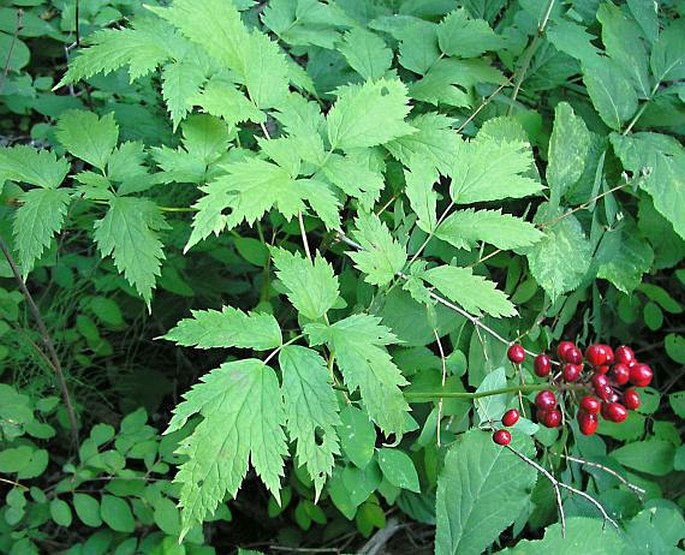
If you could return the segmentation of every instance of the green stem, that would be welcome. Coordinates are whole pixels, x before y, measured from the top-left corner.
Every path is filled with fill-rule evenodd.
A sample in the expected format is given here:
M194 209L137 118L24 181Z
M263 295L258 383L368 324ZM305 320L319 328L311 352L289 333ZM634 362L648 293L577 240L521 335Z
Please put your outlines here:
M268 364L270 360L274 357L285 347L290 345L303 338L305 334L298 334L298 335L289 340L278 347L271 352L264 361L264 364Z
M548 383L538 383L536 384L531 384L512 386L486 391L476 392L459 392L447 391L443 392L439 391L421 392L405 392L404 395L406 400L410 402L429 402L442 399L475 399L497 395L511 393L515 394L520 393L527 393L544 390L550 387Z

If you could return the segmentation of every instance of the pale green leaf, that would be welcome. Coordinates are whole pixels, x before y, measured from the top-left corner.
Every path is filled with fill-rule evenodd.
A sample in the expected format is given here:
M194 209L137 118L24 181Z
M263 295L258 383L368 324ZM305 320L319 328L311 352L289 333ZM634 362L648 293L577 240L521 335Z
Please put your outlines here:
M546 35L549 41L559 50L581 61L591 61L600 56L600 50L592 43L597 37L587 32L587 28L577 23L564 19L560 18L552 23L547 30Z
M673 81L680 79L685 79L685 21L682 17L672 21L659 36L651 52L650 65L654 76L658 82Z
M336 154L331 154L322 169L325 176L330 182L346 194L361 200L364 207L371 207L378 199L385 184L382 173L374 168L360 156L350 155L341 156Z
M254 106L247 97L236 88L235 84L219 77L212 77L205 85L201 92L191 96L188 101L194 105L199 107L206 113L222 118L229 124L234 125L241 122L250 121L261 124L267 120L265 114Z
M524 175L533 167L533 157L529 143L518 141L501 141L488 137L476 139L462 144L450 174L452 178L450 194L455 203L460 204L497 200L507 198L519 198L535 194L543 188L538 181Z
M545 237L531 248L527 254L528 261L531 272L537 282L550 297L553 303L561 295L572 290L579 285L589 267L592 256L592 246L586 237L578 220L572 215L558 219L561 215L560 209L553 209L550 205L541 205L535 218L536 223L544 225Z
M281 332L277 321L272 315L264 313L251 313L247 314L240 310L229 306L224 306L221 311L212 310L192 311L192 318L184 318L162 338L183 346L192 346L203 349L236 347L260 350L267 350L277 348L282 342Z
M498 420L505 412L509 398L509 395L505 393L489 395L481 398L474 399L473 403L481 423L485 423ZM507 380L504 367L499 367L486 374L476 391L478 393L484 393L502 389L507 387Z
M502 250L514 250L530 246L542 239L543 235L536 227L522 219L507 214L503 214L498 210L480 210L469 209L459 211L447 217L438 227L434 235L458 248L470 250L482 241L493 245Z
M189 458L181 465L174 481L180 485L180 505L182 512L182 536L213 513L226 495L235 496L247 472L249 461L271 493L279 500L280 478L283 474L283 458L288 452L282 425L286 422L283 402L276 373L257 358L226 363L204 375L199 383L184 395L184 401L177 406L166 433L170 433L183 427L190 417L199 413L203 419L188 438L184 439L176 452Z
M162 95L172 120L174 132L190 110L191 106L189 99L198 93L205 79L205 75L201 66L193 58L178 61L165 65L162 71Z
M317 253L313 262L301 255L292 253L281 248L273 248L271 252L277 272L277 277L286 286L288 298L301 315L311 320L317 320L323 317L334 304L339 296L338 281L330 264Z
M303 197L311 207L316 214L324 223L329 230L338 230L341 226L340 212L341 204L332 187L324 181L312 179L301 179L297 181Z
M312 345L327 343L335 356L335 360L343 375L345 383L351 393L359 389L363 405L371 418L385 433L401 433L406 430L407 424L406 417L409 407L399 387L407 384L399 369L393 362L384 346L397 342L396 338L387 327L380 324L380 319L366 314L356 314L329 326L322 324L307 324L305 329Z
M436 212L437 194L433 189L433 185L438 181L439 175L433 164L424 158L414 158L409 165L409 170L404 171L406 186L405 191L411 207L418 217L417 223L418 227L428 233L435 231L437 220Z
M616 153L626 170L630 171L638 177L637 181L640 187L651 195L655 207L671 224L680 237L685 238L685 219L682 214L685 203L685 150L675 138L655 133L637 133L626 137L612 134L610 138Z
M285 401L286 427L291 440L297 442L296 451L299 464L304 464L314 483L316 498L320 494L327 477L331 475L334 464L334 456L340 454L339 440L336 428L340 423L337 400L332 385L331 375L322 357L313 350L298 346L286 346L280 352L279 359L282 375L282 390Z
M344 407L340 414L341 423L338 429L342 450L346 457L355 465L360 468L364 468L372 458L375 450L376 436L376 430L373 424L369 419L367 413L351 404Z
M437 106L442 104L459 108L466 108L471 106L471 97L462 85L461 76L458 70L458 61L453 59L441 59L431 66L423 78L410 84L409 91L411 98Z
M553 202L558 203L563 196L580 178L584 170L591 142L591 135L582 119L575 114L571 106L565 102L560 102L555 108L554 126L550 139L546 175Z
M384 18L379 18L372 23L374 28L391 34L400 41L399 50L399 63L406 69L422 75L442 56L438 45L437 24L416 17L399 15L395 15Z
M37 150L31 147L23 145L19 145L11 148L0 148L0 188L5 180L9 180L34 185L48 189L53 189L59 187L70 169L70 163L64 158L57 158L54 152L46 150Z
M466 58L472 58L480 55L487 51L497 50L503 43L502 39L494 33L486 21L479 19L471 19L464 8L460 8L447 15L438 26L438 40L440 48L445 55Z
M392 484L397 487L418 493L420 492L419 478L416 469L412 460L406 453L398 449L385 448L381 448L378 452L377 458L378 464L385 478Z
M640 238L636 226L632 224L618 230L607 231L604 235L597 251L596 258L600 263L597 274L599 278L607 279L618 289L629 295L637 288L641 281L643 274L650 270L654 257L653 251L646 240Z
M394 279L396 273L402 270L407 258L405 248L395 240L388 229L375 214L360 213L355 222L354 236L363 250L348 252L350 256L359 270L366 274L365 281L375 285L382 286L387 284Z
M404 121L409 109L406 87L401 81L381 79L374 82L368 82L362 85L349 85L338 89L338 98L328 114L327 121L328 138L333 148L348 150L354 148L376 146L414 132L414 128Z
M387 46L384 40L379 36L361 27L356 27L344 34L342 45L338 48L351 67L367 81L371 81L382 78L390 68L393 60L393 52Z
M160 275L161 263L164 258L161 242L157 232L168 227L157 206L150 200L131 197L116 197L111 200L109 208L105 216L95 222L95 231L94 236L103 257L112 254L116 268L122 272L127 280L138 292L149 306L152 292L155 285L156 277Z
M530 494L537 477L536 471L510 451L494 443L490 435L479 430L471 430L462 436L447 453L443 469L438 480L436 507L437 524L435 554L441 555L484 552L513 521L529 503ZM534 450L531 439L520 436L514 440L514 447L531 456Z
M583 78L590 98L596 110L606 125L614 130L619 130L624 122L628 121L638 108L638 97L625 71L614 61L605 57L596 57L589 60L585 60L582 65Z
M57 137L64 147L73 155L83 160L103 171L118 142L119 130L112 112L101 117L92 112L71 110L62 115L58 123L56 133Z
M436 288L450 300L460 305L471 314L479 315L484 312L496 318L513 316L517 314L516 309L505 293L497 289L495 283L479 275L474 275L472 270L468 268L443 265L431 269L423 274L424 279Z
M63 225L70 199L69 192L65 189L32 189L20 195L22 204L16 212L13 224L13 231L15 242L19 255L19 261L23 275L27 275L33 268L35 263L40 257L46 247L50 244L55 233L59 232Z

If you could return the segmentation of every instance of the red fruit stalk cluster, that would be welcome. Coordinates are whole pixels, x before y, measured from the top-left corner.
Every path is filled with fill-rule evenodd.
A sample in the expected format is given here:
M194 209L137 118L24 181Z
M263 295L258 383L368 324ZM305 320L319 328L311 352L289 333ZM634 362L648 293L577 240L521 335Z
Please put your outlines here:
M539 392L535 398L536 416L539 423L550 428L558 427L563 420L557 397L551 389L555 389L568 399L566 391L584 392L579 401L576 415L581 433L588 435L596 433L600 416L609 421L620 423L627 419L628 411L637 409L640 405L640 396L635 388L645 387L650 384L653 374L649 366L638 361L632 349L627 346L620 346L614 351L610 346L602 344L591 344L584 353L571 341L563 341L558 344L556 351L561 369L555 376L552 372L553 362L549 354L540 354L534 360L535 375L550 380L550 388ZM525 359L525 351L521 345L512 345L506 354L513 364L522 364ZM492 440L501 445L507 445L511 440L511 434L506 430L496 430ZM518 419L518 412L512 409L503 415L502 422L507 427L515 424Z

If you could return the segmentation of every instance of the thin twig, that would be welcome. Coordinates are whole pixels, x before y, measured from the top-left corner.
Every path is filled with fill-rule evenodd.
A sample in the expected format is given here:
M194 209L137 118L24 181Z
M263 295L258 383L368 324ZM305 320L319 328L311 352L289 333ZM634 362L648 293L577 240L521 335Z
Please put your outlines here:
M438 333L435 328L433 331L441 358L442 375L441 384L444 390L446 383L446 375L447 371L445 353ZM437 447L440 448L441 444L440 432L443 407L443 398L439 398L436 427Z
M580 464L597 468L613 476L640 497L642 497L647 491L630 482L614 470L602 464L561 453L561 456L566 459Z
M71 429L72 440L75 449L78 449L79 441L77 420L62 367L51 337L48 331L40 312L29 291L18 267L4 239L0 236L0 249L6 258L18 285L27 302L29 308L35 320L44 345L47 352L46 360L48 360L56 376L66 408Z
M298 221L303 244L307 258L311 261L313 261L312 256L310 249L305 227L302 214L301 212L298 212Z
M12 480L0 477L0 482L12 485L12 486L20 488L24 490L28 490L30 488L18 482L12 481Z
M459 133L477 116L479 112L487 106L495 97L498 94L507 86L511 85L512 81L509 77L504 83L500 84L494 92L490 94L487 98L483 100L476 110L474 110L471 114L456 130L457 133Z
M585 492L562 482L558 480L558 485L562 488L567 490L574 494L581 496L595 506L602 515L605 521L608 522L617 529L619 529L617 522L610 517L604 508L601 503Z

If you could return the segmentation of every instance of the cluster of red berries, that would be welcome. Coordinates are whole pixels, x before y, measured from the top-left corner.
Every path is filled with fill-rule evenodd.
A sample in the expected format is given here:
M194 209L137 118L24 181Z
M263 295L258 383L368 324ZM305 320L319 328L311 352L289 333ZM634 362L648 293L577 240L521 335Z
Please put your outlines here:
M500 429L493 432L493 441L498 444L504 446L508 445L512 439L511 433L508 430ZM520 415L517 409L511 409L505 412L501 420L502 424L506 427L514 426L518 422Z
M614 351L609 345L595 344L588 346L585 354L571 341L561 341L557 347L558 363L561 369L556 375L552 374L553 361L548 354L539 354L534 360L534 371L537 376L549 379L551 384L562 393L569 391L575 396L578 392L586 392L580 400L576 417L581 432L587 436L596 433L600 414L605 420L620 423L627 419L628 411L637 409L640 405L640 397L635 387L645 387L650 384L653 374L649 366L638 361L633 350L627 346L620 346ZM536 415L539 423L550 428L558 427L562 421L562 414L555 393L548 388L539 392L535 397ZM526 353L522 346L515 343L506 352L510 361L516 364L524 363ZM497 430L493 436L495 443L506 446L511 440L511 434L505 430ZM518 411L511 425L502 420L505 426L513 425L518 419Z

